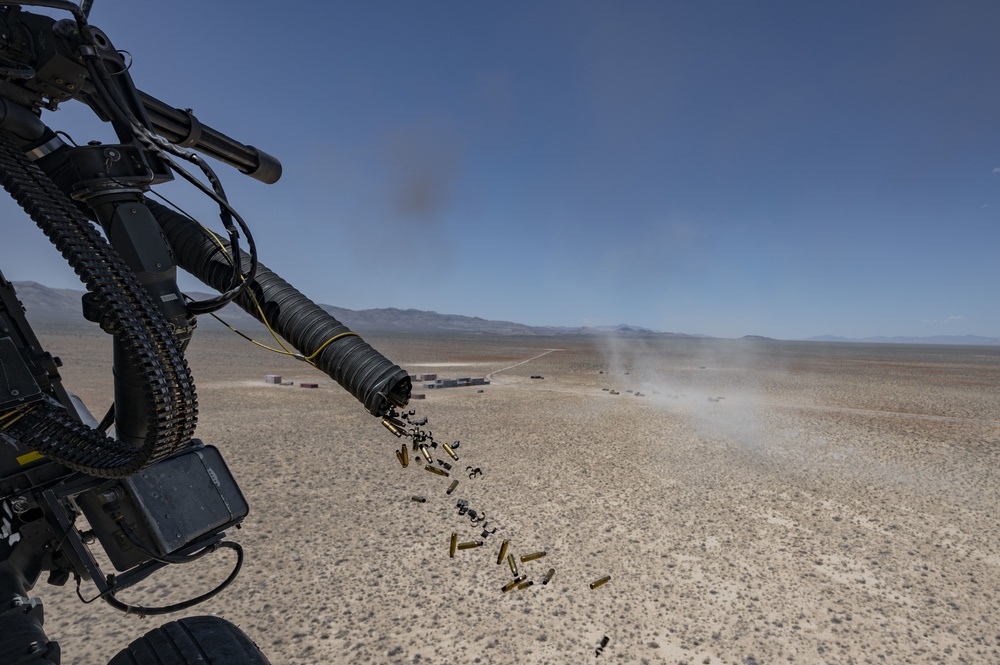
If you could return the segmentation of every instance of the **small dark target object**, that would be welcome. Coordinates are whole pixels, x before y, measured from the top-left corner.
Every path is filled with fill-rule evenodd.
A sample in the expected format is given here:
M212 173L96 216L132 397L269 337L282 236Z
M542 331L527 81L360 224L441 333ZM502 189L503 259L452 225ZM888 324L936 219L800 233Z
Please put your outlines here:
M317 383L301 383L299 384L300 388L316 389L319 387Z

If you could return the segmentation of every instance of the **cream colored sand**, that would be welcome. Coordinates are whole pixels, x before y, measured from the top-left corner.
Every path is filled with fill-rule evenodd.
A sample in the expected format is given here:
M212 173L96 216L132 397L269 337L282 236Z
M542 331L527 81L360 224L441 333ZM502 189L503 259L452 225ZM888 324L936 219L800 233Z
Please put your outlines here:
M480 376L556 348L561 349L494 375L492 386L433 390L413 406L439 441L460 440L456 493L447 497L448 479L396 462L397 441L333 382L297 363L255 350L239 339L204 333L189 350L202 404L199 436L222 450L251 504L251 515L234 537L247 549L245 571L228 591L187 614L217 613L242 626L275 663L1000 663L1000 519L997 515L1000 460L1000 349L856 347L735 342L596 343L568 339L372 338L373 344L413 373L436 365L449 376ZM100 602L83 606L72 591L40 583L33 592L45 601L47 632L62 643L64 663L104 663L126 643L165 620L125 617ZM97 336L49 333L48 348L66 361L65 380L97 414L109 406L106 342ZM202 592L226 575L229 555L216 554L213 561L167 570L122 598L144 605L166 604ZM454 505L460 497L502 529L481 547L447 555L452 531L464 542L481 536ZM517 556L544 549L546 557L519 565L535 586L502 594L511 570L495 563L502 536ZM264 374L280 374L296 387L264 385ZM587 585L606 574L612 581L595 591ZM547 587L539 580L551 566L557 572ZM305 380L320 382L318 391L297 388ZM481 468L482 476L470 480L465 467Z

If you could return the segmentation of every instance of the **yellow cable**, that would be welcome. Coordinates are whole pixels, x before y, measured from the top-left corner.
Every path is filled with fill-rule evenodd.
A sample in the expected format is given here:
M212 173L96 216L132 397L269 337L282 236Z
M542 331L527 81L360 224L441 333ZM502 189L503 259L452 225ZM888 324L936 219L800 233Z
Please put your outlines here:
M276 333L271 327L260 305L252 291L248 291L260 316L260 319L282 350L275 349L257 341L242 333L213 313L213 317L234 332L261 348L283 355L289 355L316 367L313 361L328 345L339 339L350 336L361 337L356 332L348 331L338 334L323 343L318 349L308 356L291 351L284 345ZM236 265L225 246L221 242L219 236L203 225L199 224L203 229L216 243L234 268L236 270ZM240 272L240 280L246 281Z
M352 336L359 337L361 336L352 331L347 331L336 335L325 342L312 354L304 358L307 362L311 362L317 356L331 343L342 338Z
M284 354L295 356L298 355L286 347L276 333L271 327L260 305L252 291L248 291L260 316L260 320L265 326L268 331L283 350ZM222 242L219 236L203 225L199 224L203 229L215 242L233 267L238 272L241 281L246 281L243 275L239 270L235 262ZM261 347L277 352L273 349L258 343Z

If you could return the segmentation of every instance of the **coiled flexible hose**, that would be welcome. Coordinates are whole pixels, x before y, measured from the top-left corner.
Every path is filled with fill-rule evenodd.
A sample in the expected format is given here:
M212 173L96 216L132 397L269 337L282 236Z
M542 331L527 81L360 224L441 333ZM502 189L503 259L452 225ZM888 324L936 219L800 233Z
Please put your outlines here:
M234 301L243 309L268 325L292 344L304 357L311 357L319 350L313 363L359 400L372 415L383 416L391 406L404 406L410 398L411 386L408 374L356 335L343 335L351 331L343 324L262 264L258 263L257 272L245 293ZM175 253L177 264L211 287L219 290L232 283L233 267L228 255L229 243L211 235L197 222L164 206L148 200L147 205L159 223ZM242 271L249 266L250 257L241 251L240 262Z

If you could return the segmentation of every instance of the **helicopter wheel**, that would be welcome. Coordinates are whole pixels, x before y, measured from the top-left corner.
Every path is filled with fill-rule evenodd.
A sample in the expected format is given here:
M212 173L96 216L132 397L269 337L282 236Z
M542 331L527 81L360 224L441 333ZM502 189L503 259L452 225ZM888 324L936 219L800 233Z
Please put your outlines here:
M270 665L268 660L253 641L240 628L225 620L210 616L197 616L170 622L150 631L130 644L111 659L107 665Z

